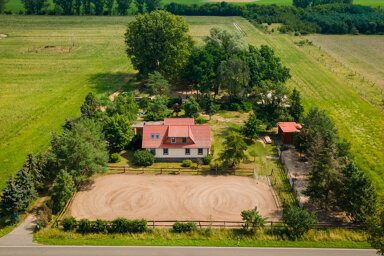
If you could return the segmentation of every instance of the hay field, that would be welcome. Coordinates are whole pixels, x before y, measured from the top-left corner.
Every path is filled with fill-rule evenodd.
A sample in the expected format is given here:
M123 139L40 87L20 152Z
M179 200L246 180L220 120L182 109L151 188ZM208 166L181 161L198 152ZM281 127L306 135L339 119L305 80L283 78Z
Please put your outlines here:
M86 218L92 220L101 219L112 220L119 217L123 217L131 219L164 220L216 220L241 221L241 211L248 209L253 209L256 205L261 215L269 220L278 221L281 217L282 211L279 203L275 201L271 187L262 182L258 182L253 178L233 176L196 176L184 175L180 176L168 175L135 175L117 174L104 176L95 179L93 183L79 191L76 195L70 209L70 214L77 219Z

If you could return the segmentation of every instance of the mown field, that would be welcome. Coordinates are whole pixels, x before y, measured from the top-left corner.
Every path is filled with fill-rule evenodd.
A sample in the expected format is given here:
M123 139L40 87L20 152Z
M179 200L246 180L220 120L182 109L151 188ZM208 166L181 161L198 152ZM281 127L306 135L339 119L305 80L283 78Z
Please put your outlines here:
M129 78L133 71L129 61L125 55L123 37L125 25L132 17L59 17L37 16L1 16L0 33L10 34L8 38L0 40L0 65L2 84L0 88L0 139L1 143L0 160L0 188L4 186L4 181L21 167L28 152L48 148L50 137L50 131L59 129L67 116L73 117L79 114L79 109L86 94L91 91L101 94L111 92L127 85ZM314 53L322 55L319 49L313 46L300 47L294 43L299 39L288 35L272 34L265 34L254 27L245 19L237 17L186 17L192 35L199 41L208 34L211 27L218 26L231 30L235 29L232 23L237 22L246 34L245 39L253 45L267 44L275 48L283 63L291 69L292 77L288 83L289 88L297 87L302 92L305 107L317 106L327 111L332 117L340 131L341 136L350 140L357 161L374 181L382 195L384 191L384 130L384 117L378 108L372 105L365 99L339 74L317 59ZM73 39L74 34L76 39L75 48L69 53L58 52L54 49L40 49L47 45L68 45ZM34 51L27 50L36 47Z
M250 0L228 0L226 1L235 4L243 5L248 3L263 4L289 5L292 5L292 0L258 0L254 1ZM173 2L187 4L203 4L213 2L221 2L221 0L162 0L163 4L167 4ZM5 9L14 12L12 13L17 13L21 10L25 11L24 10L21 0L9 0L7 4ZM375 7L379 7L384 8L384 0L353 0L354 4L365 5ZM51 4L49 9L53 9L53 1L51 0L46 1ZM135 11L135 7L132 7L130 11L131 12Z

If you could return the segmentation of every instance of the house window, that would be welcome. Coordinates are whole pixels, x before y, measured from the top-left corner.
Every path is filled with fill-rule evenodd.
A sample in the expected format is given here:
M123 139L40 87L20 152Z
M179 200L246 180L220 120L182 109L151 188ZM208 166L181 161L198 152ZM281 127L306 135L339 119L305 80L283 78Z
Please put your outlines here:
M168 148L164 148L163 151L163 155L168 155Z
M182 139L182 143L187 143L187 138L183 137Z
M153 155L156 155L156 152L155 148L151 148L150 151Z
M202 148L198 148L198 155L203 155L203 149Z
M159 140L159 134L158 133L155 135L157 140L158 138Z
M191 149L187 148L185 150L185 155L190 155L190 150Z
M151 139L154 139L154 135L155 134L151 133Z
M174 137L171 138L171 143L176 143L176 138Z

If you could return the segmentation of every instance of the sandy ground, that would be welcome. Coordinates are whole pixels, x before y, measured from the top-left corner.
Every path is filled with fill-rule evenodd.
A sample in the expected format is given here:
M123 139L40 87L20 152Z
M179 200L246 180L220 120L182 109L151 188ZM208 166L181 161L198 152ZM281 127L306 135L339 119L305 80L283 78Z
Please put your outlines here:
M257 206L261 215L271 220L278 220L281 216L281 209L276 206L270 187L266 184L247 177L225 176L183 176L161 175L134 175L118 174L96 178L93 183L79 191L74 199L71 209L71 215L78 219L87 218L91 220L100 219L110 220L120 217L135 219L143 218L149 220L225 220L232 221L241 220L241 210L250 209Z

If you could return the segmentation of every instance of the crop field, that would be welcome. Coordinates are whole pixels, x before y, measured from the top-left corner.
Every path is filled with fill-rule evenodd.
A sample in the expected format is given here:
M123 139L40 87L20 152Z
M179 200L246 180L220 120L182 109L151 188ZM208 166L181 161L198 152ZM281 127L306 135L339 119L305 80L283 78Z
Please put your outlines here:
M1 16L0 33L9 34L7 38L0 40L0 65L2 84L0 88L0 139L1 143L0 160L0 188L4 186L4 181L21 167L28 151L36 152L49 146L50 131L59 129L67 116L73 117L79 114L79 108L88 92L93 91L99 94L108 93L121 88L130 86L129 79L133 73L132 67L124 51L123 36L126 24L132 17L62 17L40 16ZM342 137L350 140L357 161L364 170L374 181L380 193L384 194L384 129L384 116L380 107L370 103L370 98L366 98L359 92L373 90L359 82L359 90L352 86L346 77L329 68L320 58L324 53L314 46L299 46L294 43L300 38L277 34L265 34L254 27L245 19L238 17L186 17L192 35L199 41L208 34L211 27L218 26L231 30L236 29L233 23L237 23L246 34L245 39L250 43L256 45L267 44L274 48L283 63L291 69L292 78L287 85L292 88L296 87L301 91L306 109L317 106L327 111L336 123ZM75 40L75 46L70 52L66 52L69 44ZM56 48L43 48L56 44Z

